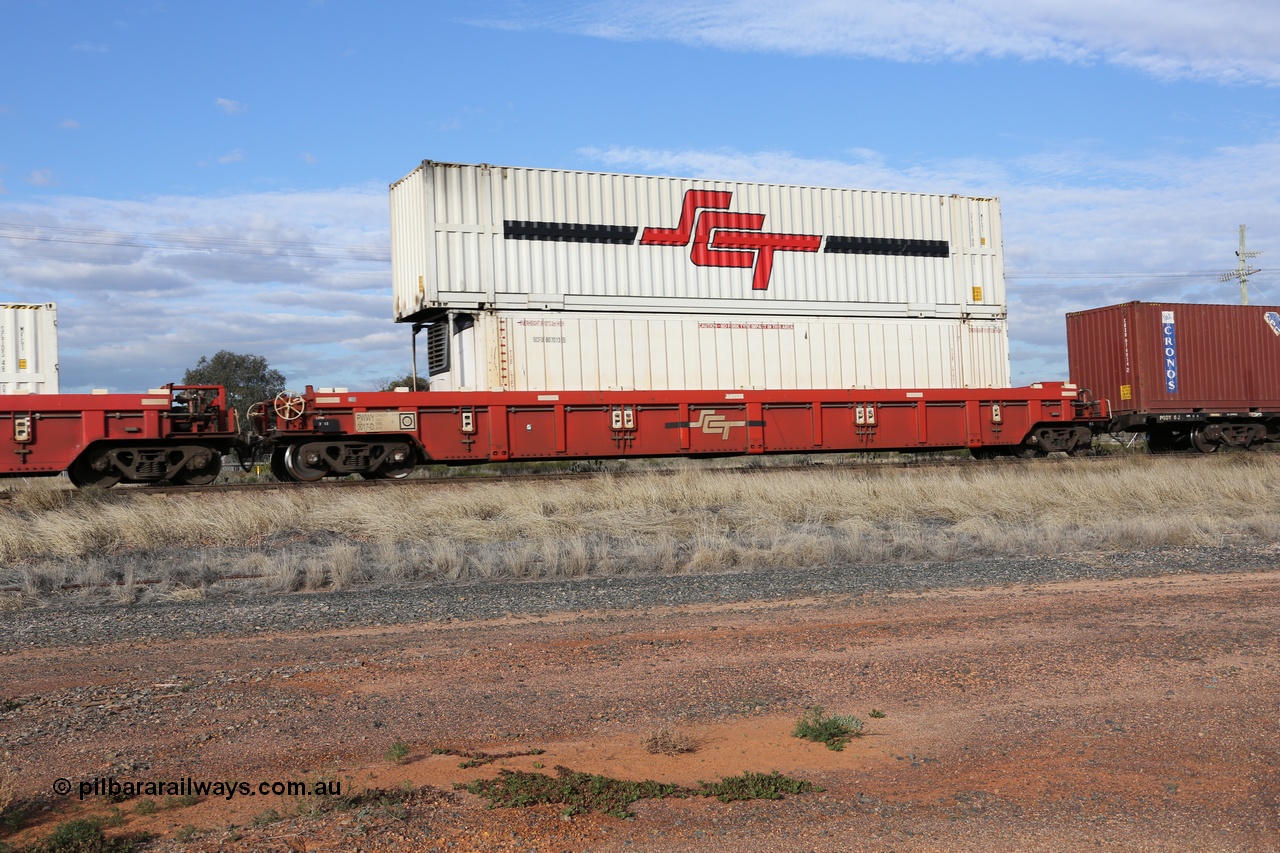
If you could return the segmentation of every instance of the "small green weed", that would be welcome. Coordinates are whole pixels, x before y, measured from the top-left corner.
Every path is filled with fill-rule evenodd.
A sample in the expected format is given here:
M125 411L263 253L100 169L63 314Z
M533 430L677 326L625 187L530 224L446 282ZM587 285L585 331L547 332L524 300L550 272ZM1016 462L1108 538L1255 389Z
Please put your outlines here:
M251 820L251 825L257 827L267 826L281 820L281 815L275 808L269 808L253 816Z
M187 824L180 828L174 835L175 840L181 843L187 843L194 840L200 835L200 831L194 824Z
M185 794L183 795L170 795L165 798L164 805L164 809L172 809L189 807L197 804L200 800L199 796L194 794Z
M53 831L40 842L22 849L31 853L129 853L147 838L146 834L114 838L107 838L102 830L101 823L94 819L75 819L58 825Z
M825 715L823 708L815 706L807 710L797 723L792 733L796 737L825 744L831 750L840 751L854 738L862 735L863 721L851 715Z
M139 815L148 815L155 814L160 808L154 799L143 799L134 804L134 812Z
M683 795L681 786L648 780L641 782L620 780L571 770L557 765L555 777L540 773L500 769L498 778L477 780L470 783L459 783L455 786L489 800L491 807L515 808L543 804L556 804L566 806L562 813L569 816L590 811L597 811L621 818L633 817L629 805L641 799L657 799Z
M410 750L408 746L402 742L397 741L390 746L385 755L386 759L392 763L397 764L401 764L409 754Z
M755 799L780 799L786 793L796 794L822 790L811 783L784 776L776 771L770 774L747 773L737 777L727 777L716 783L701 782L694 788L650 780L631 781L574 771L557 765L555 778L541 773L500 769L498 778L477 780L470 783L458 783L454 786L487 799L490 807L514 808L546 804L562 805L565 816L596 811L624 819L634 817L629 807L637 800L647 799L684 798L696 796L715 797L724 802Z
M350 777L347 777L347 793L324 796L314 796L304 799L300 798L297 807L297 814L312 817L337 811L355 812L358 820L373 815L405 821L409 815L409 805L427 795L432 789L428 787L416 788L407 780L394 789L370 788L357 793L351 792Z
M710 783L701 781L695 792L702 796L713 796L725 803L761 799L775 800L782 799L785 794L800 794L814 792L820 792L824 790L810 782L785 776L775 770L768 774L749 771L739 776L722 778L719 782Z
M511 751L503 753L487 753L480 751L472 751L444 748L432 748L431 753L437 755L450 755L469 759L459 764L459 768L471 768L485 765L501 759L529 756L536 756L544 754L545 750L536 748L524 751Z
M873 719L881 719L886 717L885 712L877 709L873 709L869 712L868 716Z
M357 820L375 816L397 820L407 820L409 816L409 805L430 789L426 788L416 789L407 781L396 789L375 788L367 789L359 793L330 798L333 802L332 808L355 812Z

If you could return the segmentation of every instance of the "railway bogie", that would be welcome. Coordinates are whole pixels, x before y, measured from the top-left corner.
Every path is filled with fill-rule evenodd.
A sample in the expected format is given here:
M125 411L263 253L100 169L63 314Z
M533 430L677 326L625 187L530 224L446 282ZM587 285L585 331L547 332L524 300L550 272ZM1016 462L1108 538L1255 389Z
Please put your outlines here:
M151 483L165 481L187 485L202 485L214 481L221 469L223 456L247 448L238 435L235 412L227 406L225 390L217 386L167 386L141 394L21 394L0 396L0 477L56 476L65 471L76 486L110 487L120 483Z
M1212 453L1224 448L1259 450L1267 443L1280 441L1280 413L1263 419L1236 420L1217 418L1189 418L1174 420L1153 417L1145 424L1148 448L1152 453L1185 452ZM1131 432L1140 432L1143 425L1130 422L1127 428Z

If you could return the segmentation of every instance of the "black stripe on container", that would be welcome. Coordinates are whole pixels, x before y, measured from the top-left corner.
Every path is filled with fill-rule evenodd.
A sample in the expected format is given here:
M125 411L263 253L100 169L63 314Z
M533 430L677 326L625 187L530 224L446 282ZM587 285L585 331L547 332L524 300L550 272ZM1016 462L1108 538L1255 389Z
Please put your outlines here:
M944 240L926 240L890 238L829 236L823 251L831 253L930 257L945 258L950 256L949 243Z
M595 243L624 244L634 244L639 228L634 226L625 226L525 221L509 221L504 221L504 238L509 239Z

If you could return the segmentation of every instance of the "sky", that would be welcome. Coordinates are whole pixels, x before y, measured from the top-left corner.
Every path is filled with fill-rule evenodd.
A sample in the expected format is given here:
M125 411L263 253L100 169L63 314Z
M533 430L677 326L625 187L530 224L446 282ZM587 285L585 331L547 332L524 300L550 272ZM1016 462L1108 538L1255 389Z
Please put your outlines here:
M1238 268L1239 225L1249 226L1251 303L1280 304L1280 74L1280 4L1267 0L751 0L385 2L345 0L80 0L0 0L0 301L58 303L61 390L141 390L179 379L198 359L224 349L264 356L291 384L372 388L409 371L409 330L392 322L387 186L427 160L1000 197L1002 210L1014 383L1067 378L1064 313L1123 301L1240 302L1239 282L1219 279Z

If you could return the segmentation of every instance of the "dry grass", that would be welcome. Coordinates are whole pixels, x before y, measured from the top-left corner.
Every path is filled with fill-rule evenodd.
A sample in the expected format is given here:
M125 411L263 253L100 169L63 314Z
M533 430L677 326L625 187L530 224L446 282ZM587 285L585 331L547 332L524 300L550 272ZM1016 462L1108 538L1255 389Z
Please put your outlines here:
M792 566L855 565L1221 544L1225 538L1274 542L1280 532L1280 454L1221 454L1212 458L1132 457L1048 465L972 465L906 470L867 466L824 466L805 471L760 471L749 475L690 466L674 474L619 477L606 474L575 482L483 482L468 487L329 490L121 499L114 493L33 487L0 506L0 591L6 608L58 594L96 595L106 587L121 601L234 583L280 592L506 577L526 579L735 571Z
M674 755L691 753L697 751L699 744L697 739L670 726L664 725L642 737L641 745L650 754Z

